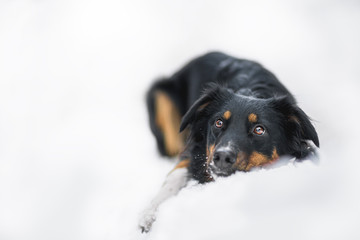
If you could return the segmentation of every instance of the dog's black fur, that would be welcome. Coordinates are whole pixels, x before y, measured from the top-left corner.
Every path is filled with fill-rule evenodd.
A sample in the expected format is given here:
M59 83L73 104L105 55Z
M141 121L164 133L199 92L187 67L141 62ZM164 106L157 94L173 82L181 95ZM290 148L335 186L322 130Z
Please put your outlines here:
M221 175L229 175L237 171L248 171L252 168L273 163L279 156L290 156L300 160L315 152L309 143L309 139L319 148L319 142L317 134L307 115L297 106L294 97L278 80L273 74L258 63L252 61L235 58L219 52L212 52L193 60L170 78L160 80L153 85L147 95L147 102L150 118L150 126L156 138L160 152L164 155L173 156L180 154L180 159L190 159L189 171L192 177L202 183L212 180L212 174ZM180 144L174 151L174 132L178 132L178 126L182 132L189 126L189 131L182 136L178 135L178 139L175 143L184 142L184 147ZM160 112L170 108L174 112ZM180 116L182 120L180 125Z

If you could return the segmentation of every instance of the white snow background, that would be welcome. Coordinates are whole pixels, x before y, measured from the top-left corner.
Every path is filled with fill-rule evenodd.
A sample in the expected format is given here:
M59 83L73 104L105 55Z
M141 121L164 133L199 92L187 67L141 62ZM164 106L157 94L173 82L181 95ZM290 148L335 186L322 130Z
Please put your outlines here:
M25 239L72 239L76 240L107 239L324 239L360 239L360 182L359 125L360 27L360 2L355 0L251 1L176 0L170 1L119 1L113 0L19 1L1 0L0 5L0 240ZM276 75L296 97L303 110L315 120L321 144L319 166L308 162L296 165L290 164L278 168L238 174L204 185L192 184L162 205L152 231L146 235L139 233L136 227L140 212L156 193L176 161L160 158L149 129L144 97L146 90L155 78L170 75L189 60L211 50L220 50L235 56L259 61Z

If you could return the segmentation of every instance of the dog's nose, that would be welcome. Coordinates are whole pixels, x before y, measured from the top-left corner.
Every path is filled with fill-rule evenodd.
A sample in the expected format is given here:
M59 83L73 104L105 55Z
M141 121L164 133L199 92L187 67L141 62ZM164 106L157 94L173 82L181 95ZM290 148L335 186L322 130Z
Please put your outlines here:
M236 154L230 151L216 151L214 154L214 158L213 156L215 166L216 166L221 169L227 169L229 168L235 163L236 159Z

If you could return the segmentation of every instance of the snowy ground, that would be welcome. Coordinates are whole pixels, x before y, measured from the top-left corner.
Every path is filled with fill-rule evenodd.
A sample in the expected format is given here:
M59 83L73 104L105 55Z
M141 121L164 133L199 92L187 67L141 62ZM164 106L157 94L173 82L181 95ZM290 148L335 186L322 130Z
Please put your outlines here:
M359 128L360 78L360 5L358 1L284 1L211 1L207 0L191 1L118 1L114 0L96 1L1 1L0 6L0 239L181 239L360 239L359 227L360 219ZM321 143L321 163L316 166L309 162L295 166L291 164L275 169L239 174L202 186L192 184L162 206L152 232L147 235L139 234L136 227L139 214L157 191L174 162L159 157L149 130L144 102L144 93L155 77L170 74L191 58L210 50L220 50L241 57L258 60L275 73L296 96L301 107L315 120Z

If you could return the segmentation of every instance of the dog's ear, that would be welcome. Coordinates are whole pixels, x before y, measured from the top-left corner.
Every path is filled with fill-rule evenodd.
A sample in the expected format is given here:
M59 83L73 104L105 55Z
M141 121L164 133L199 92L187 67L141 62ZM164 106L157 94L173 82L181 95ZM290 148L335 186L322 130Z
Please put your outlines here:
M211 86L207 88L199 99L193 103L193 104L183 117L180 126L180 132L181 132L190 124L195 120L202 114L211 103L220 99L222 94L224 94L227 92L223 88L217 85L209 85Z
M304 111L297 106L294 100L287 96L284 97L273 99L273 104L277 111L281 112L284 118L285 122L283 125L284 127L285 133L290 144L294 155L298 158L302 158L307 156L312 149L306 144L306 140L311 140L319 148L319 141L317 133L308 116L304 112Z

